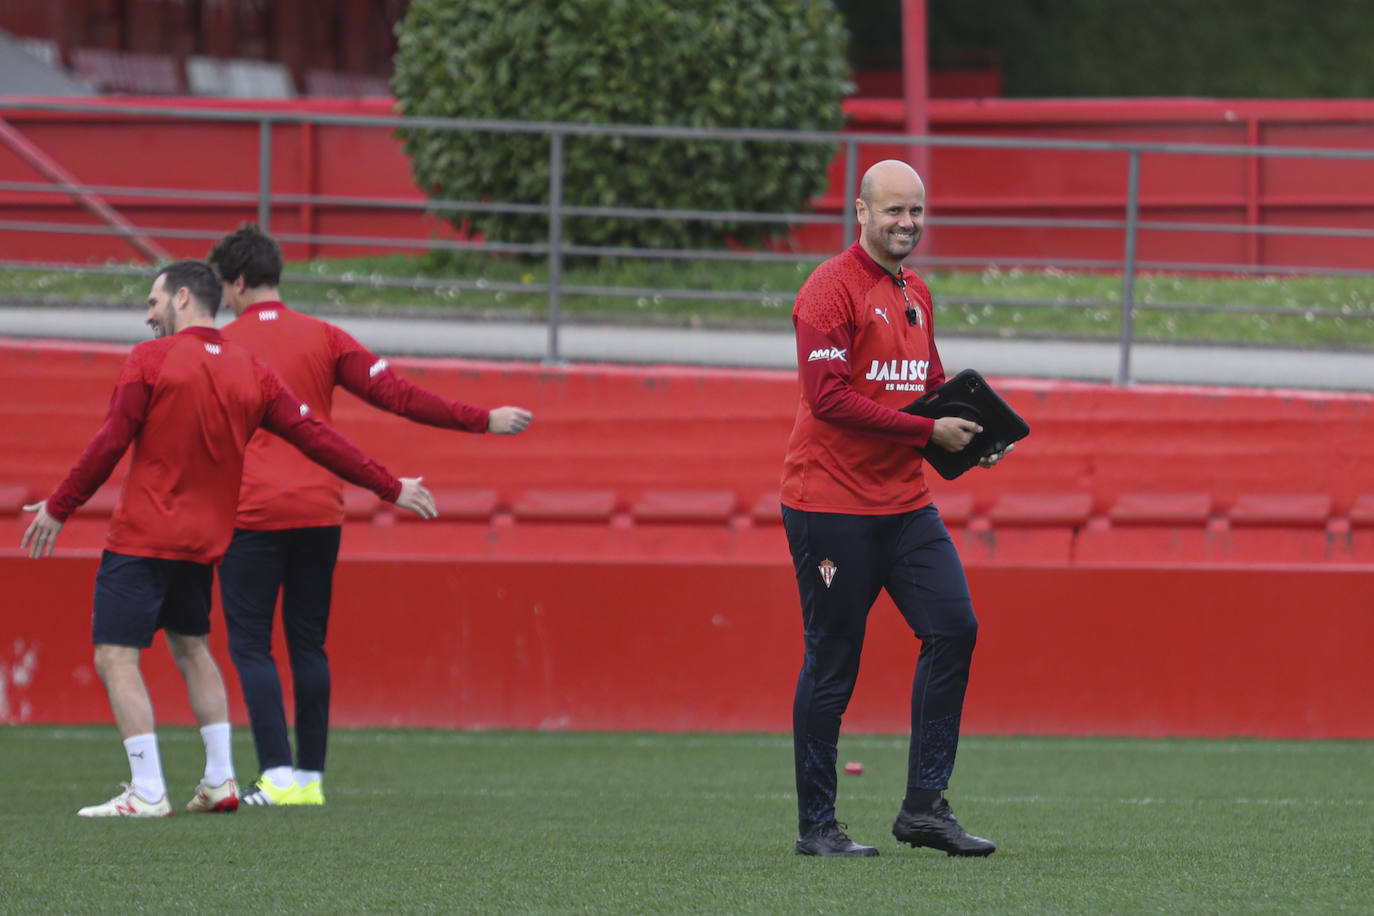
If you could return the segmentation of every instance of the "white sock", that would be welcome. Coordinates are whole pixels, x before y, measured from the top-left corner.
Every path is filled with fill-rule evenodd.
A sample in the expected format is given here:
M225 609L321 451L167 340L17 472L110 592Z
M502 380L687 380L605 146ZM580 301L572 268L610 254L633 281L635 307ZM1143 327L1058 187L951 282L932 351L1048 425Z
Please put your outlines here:
M286 788L292 785L293 775L292 767L287 766L270 767L263 772L263 776L268 779L278 788Z
M205 726L200 729L206 752L206 763L204 781L209 786L219 786L234 777L231 747L231 727L228 721Z
M155 802L161 800L166 794L166 786L161 766L157 740L155 733L147 733L129 737L123 741L131 768L131 784L135 792L146 801Z
M311 771L296 769L294 773L295 782L299 785L305 785L312 782L322 782L322 771Z

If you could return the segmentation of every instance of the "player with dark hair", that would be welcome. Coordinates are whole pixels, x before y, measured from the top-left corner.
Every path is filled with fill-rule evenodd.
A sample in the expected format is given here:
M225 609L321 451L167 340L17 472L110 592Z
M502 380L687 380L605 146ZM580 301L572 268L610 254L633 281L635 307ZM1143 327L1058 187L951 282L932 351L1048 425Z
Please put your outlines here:
M877 856L877 848L855 844L835 818L837 745L840 725L856 682L868 614L880 591L886 589L921 643L911 699L912 725L906 795L892 830L898 840L959 855L984 856L996 849L992 842L966 834L942 796L952 772L977 625L962 564L926 487L919 448L932 444L956 453L982 428L957 416L932 420L899 410L945 379L932 331L933 305L927 285L901 265L922 236L926 191L917 173L903 162L887 159L866 171L855 206L861 229L859 242L819 266L800 289L793 308L802 395L785 457L781 496L783 516L801 597L806 649L794 699L794 754L799 813L798 855ZM985 467L998 463L1005 451L981 460Z
M427 518L435 515L432 497L418 478L397 479L312 414L265 365L214 329L222 288L212 269L201 261L179 261L164 268L152 283L146 320L157 338L134 347L121 372L104 422L69 474L46 500L23 508L36 514L20 543L35 559L50 554L64 521L105 482L131 444L135 450L111 523L96 580L93 619L94 660L124 742L132 777L124 792L105 803L80 809L82 817L171 815L154 726L153 708L139 668L141 655L161 628L184 681L206 750L205 773L186 809L193 812L235 811L239 803L231 755L228 706L223 679L207 644L213 571L230 542L245 451L253 432L260 427L285 438L315 460L384 498Z
M243 801L253 805L323 805L323 779L326 757L331 678L325 644L331 601L332 577L340 544L343 506L340 482L270 436L259 435L249 444L233 539L219 572L232 660L238 672L250 717L261 775ZM226 303L238 318L223 329L226 337L243 345L273 369L329 423L334 388L343 387L372 405L423 424L473 433L518 434L528 426L532 414L523 408L507 406L488 410L448 400L412 384L340 328L286 307L278 290L284 261L277 243L256 226L246 225L217 242L208 257L221 279ZM279 593L295 696L296 761L294 768L280 681L271 651L271 636Z

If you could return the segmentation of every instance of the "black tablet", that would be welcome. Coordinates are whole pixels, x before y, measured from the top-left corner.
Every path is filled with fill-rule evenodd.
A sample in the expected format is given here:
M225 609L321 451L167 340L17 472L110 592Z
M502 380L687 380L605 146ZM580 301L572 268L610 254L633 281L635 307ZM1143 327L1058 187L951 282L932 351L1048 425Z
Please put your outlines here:
M966 369L901 410L908 413L931 418L955 416L974 421L984 428L960 452L950 452L932 443L921 449L922 456L943 478L952 480L976 465L982 458L1003 450L1012 443L1026 437L1030 430L1029 426L991 387L977 371Z

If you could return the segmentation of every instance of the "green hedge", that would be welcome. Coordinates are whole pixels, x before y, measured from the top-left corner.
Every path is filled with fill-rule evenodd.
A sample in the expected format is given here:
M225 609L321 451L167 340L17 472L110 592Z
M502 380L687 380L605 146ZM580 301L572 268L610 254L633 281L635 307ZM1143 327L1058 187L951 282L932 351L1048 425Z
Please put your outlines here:
M412 115L614 124L838 130L843 126L841 103L848 86L847 31L829 0L545 0L414 0L399 27L394 90L401 111ZM834 146L572 137L565 142L564 197L574 205L750 211L799 212L824 187L826 170L835 153ZM400 132L418 184L439 198L544 203L548 198L549 140L537 135L416 130ZM786 227L570 217L564 232L574 243L666 247L715 247L729 238L752 245ZM458 215L492 240L537 241L547 238L547 220L541 215L473 214Z

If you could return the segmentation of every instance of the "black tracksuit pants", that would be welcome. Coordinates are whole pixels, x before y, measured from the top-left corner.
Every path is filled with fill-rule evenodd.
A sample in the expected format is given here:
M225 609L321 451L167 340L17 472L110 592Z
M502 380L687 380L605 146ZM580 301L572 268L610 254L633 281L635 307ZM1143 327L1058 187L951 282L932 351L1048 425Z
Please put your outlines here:
M783 507L783 516L800 590L806 649L794 699L794 750L800 823L823 823L835 818L837 746L840 724L856 683L868 612L884 587L921 643L912 690L908 787L945 790L955 762L963 701L978 628L961 560L934 505L898 515L870 516L809 512Z
M325 643L332 593L332 580L341 538L340 526L265 531L237 529L219 571L229 650L241 683L261 770L293 764L280 680L271 649L276 603L280 591L283 623L295 698L296 768L323 772L327 748L331 678Z

